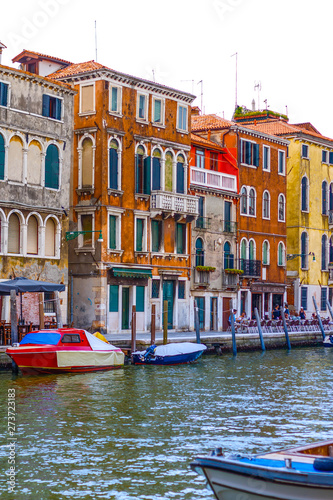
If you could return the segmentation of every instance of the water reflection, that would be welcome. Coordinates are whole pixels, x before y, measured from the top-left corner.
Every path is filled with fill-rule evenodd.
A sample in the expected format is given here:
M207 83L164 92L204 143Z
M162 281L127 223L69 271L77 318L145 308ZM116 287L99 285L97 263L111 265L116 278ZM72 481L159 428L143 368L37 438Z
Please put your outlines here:
M331 399L333 351L318 348L287 351L269 351L265 353L241 353L236 357L204 357L195 365L170 367L128 366L121 370L91 374L37 376L12 378L10 374L1 374L0 407L6 408L7 388L16 388L18 439L19 488L14 500L39 499L114 499L119 500L152 499L202 500L214 498L205 488L203 480L190 471L189 463L196 454L221 446L228 452L256 452L303 442L328 438L332 411ZM6 458L6 449L1 447L0 456ZM11 498L3 488L3 498Z

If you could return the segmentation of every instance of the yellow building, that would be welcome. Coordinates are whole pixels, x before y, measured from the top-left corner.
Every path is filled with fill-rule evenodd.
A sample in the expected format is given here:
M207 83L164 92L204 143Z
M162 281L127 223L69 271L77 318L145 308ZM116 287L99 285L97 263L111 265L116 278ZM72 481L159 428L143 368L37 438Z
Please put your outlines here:
M288 301L291 311L298 313L302 306L306 312L309 319L315 310L313 296L322 315L328 316L327 299L332 306L333 292L333 247L331 233L333 226L333 139L322 136L310 123L291 125L284 119L271 119L267 117L263 120L259 119L251 126L262 132L287 138L290 142L287 163L287 279L288 283L287 292Z

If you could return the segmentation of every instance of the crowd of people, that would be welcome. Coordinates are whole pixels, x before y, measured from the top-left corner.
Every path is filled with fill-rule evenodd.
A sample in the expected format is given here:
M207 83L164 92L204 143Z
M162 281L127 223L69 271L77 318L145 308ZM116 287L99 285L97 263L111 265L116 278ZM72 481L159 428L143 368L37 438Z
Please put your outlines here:
M282 315L283 313L286 320L291 319L289 308L287 303L285 303L283 308L276 304L273 310L272 315L272 320L278 320L282 319ZM236 317L237 310L233 308L233 315L234 323L240 324L244 321L249 319L244 310L239 317ZM303 307L301 307L299 313L294 315L293 317L297 317L301 320L306 320L306 314ZM255 320L256 317L253 311L251 319ZM316 319L316 315L317 314L313 313L311 319ZM231 314L229 318L229 323L231 323Z

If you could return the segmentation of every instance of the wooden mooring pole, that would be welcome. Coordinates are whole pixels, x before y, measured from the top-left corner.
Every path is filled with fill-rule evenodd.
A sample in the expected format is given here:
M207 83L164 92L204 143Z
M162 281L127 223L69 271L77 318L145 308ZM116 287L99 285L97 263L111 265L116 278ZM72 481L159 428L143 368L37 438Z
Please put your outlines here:
M166 301L163 301L163 344L166 345L168 341L168 301L164 300Z
M313 295L312 297L315 308L317 317L319 324L320 329L322 334L323 340L325 339L325 335L323 326L319 312L316 302L315 298Z
M261 348L263 352L264 351L266 350L265 347L262 330L261 328L261 324L259 315L258 310L257 308L254 308L254 311L257 323L260 340L261 344Z
M155 340L156 322L156 305L154 304L152 304L151 319L151 345L153 345L155 344Z
M236 337L235 330L234 317L234 313L232 308L231 310L230 318L232 337L232 344L233 356L236 356L237 354Z
M136 307L134 304L132 307L132 312L131 331L131 352L135 352L136 348Z
M289 335L286 322L285 315L283 308L282 306L281 311L281 315L284 329L287 345L288 350L291 350L291 346L290 342Z
M11 289L10 294L10 308L11 330L11 345L15 344L13 343L18 343L18 336L17 315L17 306L16 291ZM16 363L12 360L12 372L16 374L17 372L18 374L18 367Z
M200 334L199 315L199 310L196 299L195 301L194 299L194 317L196 336L196 342L200 344L201 343Z

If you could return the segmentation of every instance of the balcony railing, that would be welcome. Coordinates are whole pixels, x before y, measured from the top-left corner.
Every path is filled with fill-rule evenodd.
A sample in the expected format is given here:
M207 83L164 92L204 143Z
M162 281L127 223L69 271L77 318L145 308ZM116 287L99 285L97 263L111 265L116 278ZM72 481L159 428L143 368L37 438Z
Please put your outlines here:
M209 229L211 225L211 218L199 216L196 220L195 227L198 229Z
M222 221L222 231L226 233L236 233L237 229L237 223L232 221Z
M257 260L243 259L241 257L240 262L240 269L243 270L243 276L246 277L260 277L261 275L261 261Z
M188 195L168 192L162 191L152 191L151 196L151 210L161 210L165 212L171 212L179 214L190 215L196 216L199 215L199 198L195 196Z
M227 191L233 192L237 192L237 181L236 176L231 175L205 169L195 167L191 167L191 184L202 186L209 188Z

